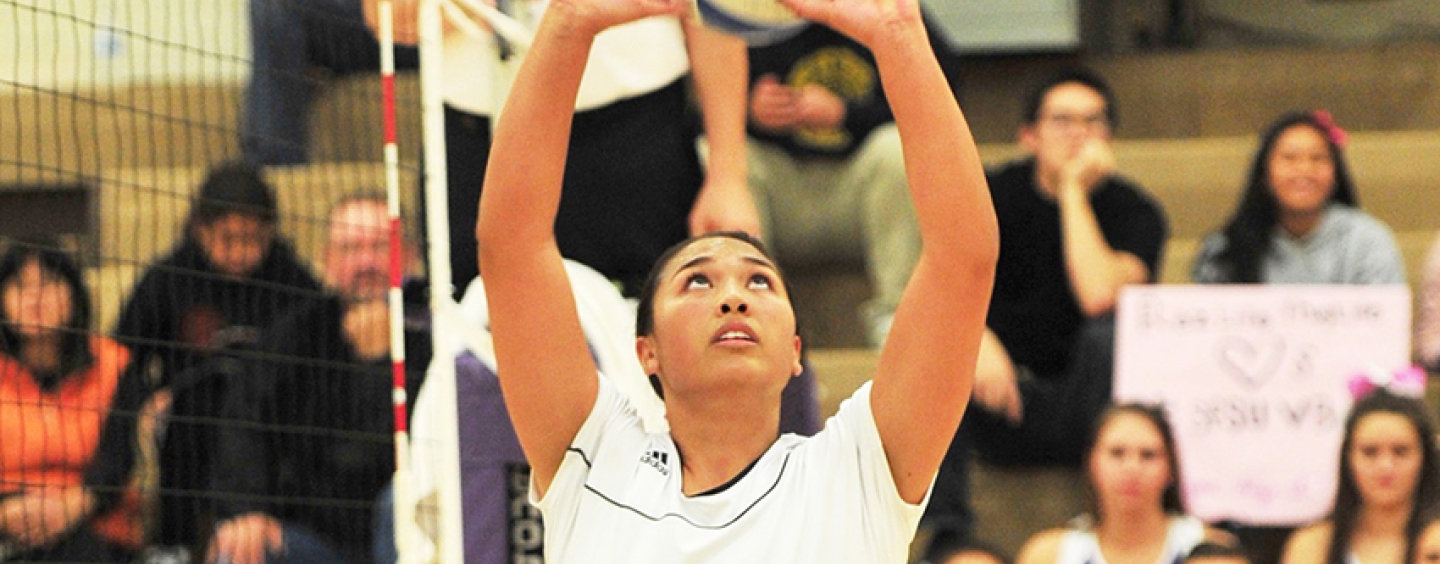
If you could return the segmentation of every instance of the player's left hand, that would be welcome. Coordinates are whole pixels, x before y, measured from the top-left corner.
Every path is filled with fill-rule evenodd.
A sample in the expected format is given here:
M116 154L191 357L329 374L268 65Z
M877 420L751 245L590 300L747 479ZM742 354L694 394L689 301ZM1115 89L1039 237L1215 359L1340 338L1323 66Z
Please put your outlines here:
M801 17L824 24L873 49L882 31L895 31L916 26L923 30L918 0L778 0Z

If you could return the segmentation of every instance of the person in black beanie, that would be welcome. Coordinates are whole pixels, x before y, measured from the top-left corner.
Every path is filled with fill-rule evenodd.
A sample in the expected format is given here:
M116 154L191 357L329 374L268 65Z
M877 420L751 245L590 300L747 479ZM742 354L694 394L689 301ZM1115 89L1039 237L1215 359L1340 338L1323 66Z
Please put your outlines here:
M257 168L236 161L215 166L201 185L185 224L183 237L169 254L149 267L134 288L122 311L113 335L133 352L135 361L156 393L155 406L167 406L173 423L165 429L166 439L160 449L161 487L161 516L155 542L165 546L194 546L209 502L186 492L202 491L209 464L222 381L214 377L240 352L253 347L263 330L287 310L318 295L321 286L276 229L278 215L276 196ZM199 423L193 418L208 418L213 422Z

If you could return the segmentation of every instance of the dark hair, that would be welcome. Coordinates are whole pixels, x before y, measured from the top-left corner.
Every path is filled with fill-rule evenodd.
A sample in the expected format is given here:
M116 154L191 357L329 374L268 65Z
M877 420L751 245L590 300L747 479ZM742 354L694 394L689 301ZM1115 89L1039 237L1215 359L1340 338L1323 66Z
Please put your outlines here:
M1205 558L1209 557L1216 558L1238 558L1250 563L1249 555L1239 546L1211 541L1202 541L1190 550L1183 561L1189 562L1193 559Z
M1095 453L1101 433L1110 422L1122 415L1137 415L1151 423L1159 434L1166 451L1171 480L1163 492L1161 501L1162 509L1168 514L1185 514L1185 507L1180 492L1181 477L1174 437L1171 427L1160 406L1140 403L1123 403L1109 406L1096 417L1085 447L1083 460L1086 466L1086 478L1087 502L1097 524L1106 519L1101 513L1098 492L1095 486L1095 477L1090 474L1090 462Z
M965 553L976 553L988 556L999 562L1006 564L1012 562L997 547L989 543L971 538L964 539L944 538L937 538L932 540L922 561L928 564L941 564L958 555Z
M1264 132L1250 169L1247 183L1238 206L1222 230L1227 243L1217 258L1231 283L1260 283L1260 266L1271 247L1271 233L1279 218L1279 203L1269 184L1269 161L1279 137L1290 128L1296 126L1308 126L1321 133L1330 152L1334 168L1334 186L1329 201L1359 208L1349 171L1340 148L1328 134L1329 128L1320 123L1312 112L1290 112L1275 120Z
M1109 126L1113 128L1118 125L1118 116L1113 92L1106 81L1098 74L1086 68L1067 68L1048 76L1033 88L1026 99L1022 116L1024 123L1034 125L1040 118L1040 113L1045 97L1055 88L1068 83L1077 83L1093 90L1102 97L1105 103L1105 115Z
M238 214L257 218L267 224L274 224L278 216L276 197L273 190L262 177L258 168L245 162L232 161L218 165L212 169L200 187L187 220L187 228L207 225L227 215Z
M1433 441L1434 430L1423 401L1396 395L1383 388L1379 388L1362 398L1354 405L1345 422L1345 430L1340 452L1338 485L1331 515L1332 533L1326 560L1327 564L1344 564L1349 551L1350 540L1363 503L1349 459L1355 430L1361 420L1372 414L1385 413L1400 415L1409 421L1417 434L1421 451L1421 466L1410 514L1406 527L1406 563L1412 559L1415 541L1422 528L1424 511L1434 505L1440 492L1440 477L1437 473L1437 450Z
M641 291L637 310L636 327L636 337L653 335L654 327L654 299L665 267L683 249L698 241L716 238L728 238L741 241L753 247L765 258L774 263L774 259L761 241L745 232L737 231L717 231L691 237L668 248L656 261L646 279ZM776 263L776 269L783 285L784 275Z
M62 329L60 366L57 373L48 375L36 374L47 387L58 383L59 379L89 366L93 360L88 340L91 318L91 303L81 270L68 254L52 247L25 243L13 243L0 258L0 291L17 277L24 266L34 261L45 271L58 275L71 292L71 317ZM19 361L24 339L11 328L11 321L4 310L0 307L0 352Z
M1420 538L1430 526L1440 525L1440 506L1432 504L1422 509L1420 514L1418 527L1415 530L1414 542L1418 542ZM1414 561L1423 556L1419 554L1410 554L1410 561ZM1420 546L1415 546L1411 552L1420 551Z

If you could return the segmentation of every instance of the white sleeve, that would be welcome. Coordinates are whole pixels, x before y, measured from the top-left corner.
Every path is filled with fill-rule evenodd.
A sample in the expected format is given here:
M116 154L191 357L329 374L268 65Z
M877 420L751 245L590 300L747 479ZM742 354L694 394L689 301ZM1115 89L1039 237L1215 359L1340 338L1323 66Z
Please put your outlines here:
M552 511L562 513L573 509L583 490L595 457L599 455L607 436L613 432L621 432L624 427L635 427L638 423L628 401L609 379L597 373L599 382L596 402L591 412L575 436L544 497L536 498L533 478L530 489L530 502L540 508L550 520Z
M875 517L870 524L875 539L891 539L900 545L900 550L910 542L933 490L934 476L930 476L930 487L919 504L908 503L900 495L888 462L871 406L871 383L867 382L842 403L836 415L828 420L824 429L812 439L823 442L821 446L831 459L826 460L827 472L841 473L840 480L853 480L853 483L835 484L855 492L857 502L861 505L853 509Z

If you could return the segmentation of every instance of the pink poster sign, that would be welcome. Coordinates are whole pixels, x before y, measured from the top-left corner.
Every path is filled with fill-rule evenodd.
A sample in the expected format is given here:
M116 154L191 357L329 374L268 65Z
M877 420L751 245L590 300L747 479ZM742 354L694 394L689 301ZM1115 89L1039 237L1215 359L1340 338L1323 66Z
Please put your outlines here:
M1398 369L1410 363L1411 298L1407 286L1132 286L1122 292L1117 311L1114 393L1116 400L1163 403L1176 436L1186 502L1191 513L1206 520L1233 519L1247 524L1294 525L1326 516L1333 501L1344 418L1352 402L1345 380L1364 369Z

